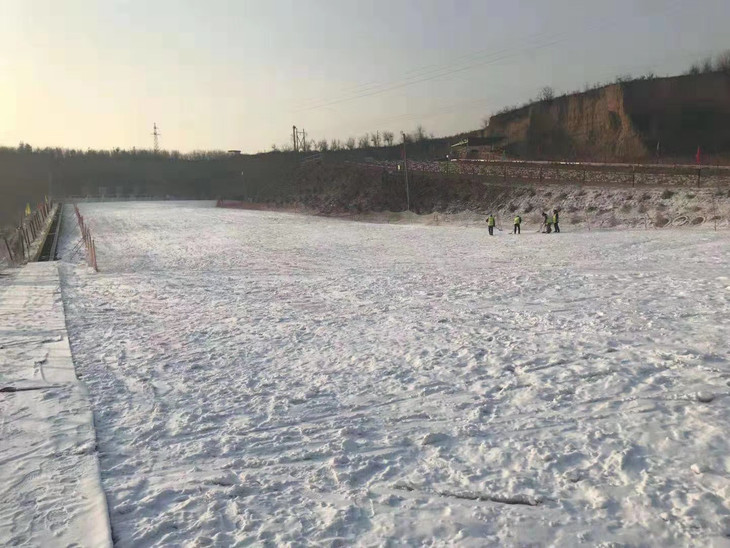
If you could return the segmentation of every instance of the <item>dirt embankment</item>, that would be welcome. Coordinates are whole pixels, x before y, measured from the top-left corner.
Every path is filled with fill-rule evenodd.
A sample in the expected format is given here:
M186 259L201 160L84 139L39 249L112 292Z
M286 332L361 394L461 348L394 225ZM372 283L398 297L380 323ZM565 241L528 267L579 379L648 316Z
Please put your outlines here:
M614 84L580 93L534 103L519 109L493 116L485 133L490 136L501 135L506 137L507 149L514 156L531 158L576 158L603 161L638 161L650 158L678 158L691 159L699 146L706 157L717 157L730 154L730 75L722 72L697 75L641 80Z
M418 221L416 217L393 214L404 211L409 198L411 214L425 216L419 222L450 222L465 223L482 222L485 215L493 212L502 224L509 225L518 214L530 225L540 225L543 210L551 215L556 208L560 212L562 225L595 228L694 226L726 228L730 225L730 187L703 188L647 186L643 187L619 186L590 186L569 183L531 184L486 184L478 177L416 172L409 173L409 193L407 197L404 173L376 167L369 168L357 165L325 165L305 166L299 171L294 194L267 206L324 215L393 222L405 220ZM261 204L250 205L242 207L262 208Z

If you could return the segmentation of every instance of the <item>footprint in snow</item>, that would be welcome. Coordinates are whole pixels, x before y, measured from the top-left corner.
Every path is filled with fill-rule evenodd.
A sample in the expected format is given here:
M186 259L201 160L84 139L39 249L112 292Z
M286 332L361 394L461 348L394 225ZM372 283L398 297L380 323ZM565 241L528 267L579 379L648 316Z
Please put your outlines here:
M450 439L450 436L444 433L436 432L431 432L426 434L422 440L420 445L432 445L441 443Z
M715 398L715 396L713 393L705 391L701 391L696 394L696 399L700 402L704 403L708 403L712 402Z

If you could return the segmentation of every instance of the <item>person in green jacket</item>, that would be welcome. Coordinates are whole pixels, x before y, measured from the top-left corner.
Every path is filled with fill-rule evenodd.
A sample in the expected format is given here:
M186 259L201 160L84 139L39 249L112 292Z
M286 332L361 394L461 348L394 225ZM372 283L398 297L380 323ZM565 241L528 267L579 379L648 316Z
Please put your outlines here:
M514 219L514 234L520 234L521 232L521 224L522 218L518 215L516 215Z
M488 229L490 237L492 234L493 236L493 233L495 225L495 220L494 215L490 213L487 219Z
M543 210L542 214L543 218L543 224L541 228L545 228L544 233L548 233L548 234L552 232L552 221L553 221L552 217L548 217L547 212L546 214Z

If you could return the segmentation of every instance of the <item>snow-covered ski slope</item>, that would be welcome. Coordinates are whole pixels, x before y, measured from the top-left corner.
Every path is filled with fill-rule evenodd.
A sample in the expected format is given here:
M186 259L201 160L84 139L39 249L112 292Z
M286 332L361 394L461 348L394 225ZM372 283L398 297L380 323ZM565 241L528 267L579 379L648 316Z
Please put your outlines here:
M209 203L82 204L97 241L100 274L89 273L74 253L73 215L66 215L65 265L63 277L67 319L77 370L89 388L95 413L103 484L109 503L114 537L118 546L259 543L267 544L382 545L397 540L409 545L596 545L613 542L635 545L722 545L730 531L730 379L728 320L730 309L730 233L695 230L589 232L543 235L527 225L520 237L500 232L490 239L485 228L433 227L357 223L291 214L214 209Z

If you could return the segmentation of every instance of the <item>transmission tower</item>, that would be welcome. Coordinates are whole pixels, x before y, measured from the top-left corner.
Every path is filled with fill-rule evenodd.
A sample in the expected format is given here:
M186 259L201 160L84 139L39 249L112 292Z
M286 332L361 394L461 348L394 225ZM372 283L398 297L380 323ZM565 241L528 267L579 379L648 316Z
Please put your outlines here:
M305 130L299 131L296 126L292 126L292 132L293 148L295 152L306 151L306 134Z
M158 130L156 123L154 123L153 126L153 132L152 134L154 138L154 149L155 153L159 152L159 136L161 135Z

